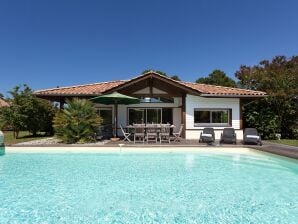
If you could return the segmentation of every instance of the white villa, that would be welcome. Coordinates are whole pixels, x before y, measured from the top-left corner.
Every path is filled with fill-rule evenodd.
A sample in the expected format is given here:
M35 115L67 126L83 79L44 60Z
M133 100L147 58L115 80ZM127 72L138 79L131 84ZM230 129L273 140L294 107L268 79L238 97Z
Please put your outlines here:
M223 128L228 127L233 127L236 131L237 139L242 140L243 136L242 106L247 103L266 96L266 92L255 91L243 89L194 83L189 82L177 81L151 71L134 78L130 80L105 82L90 84L65 87L60 87L35 91L35 95L41 98L59 102L62 109L66 99L70 99L75 97L82 98L91 98L99 95L111 93L116 91L123 94L140 98L142 103L133 105L119 105L118 110L118 124L124 126L134 123L170 123L179 128L181 124L184 124L183 136L187 139L199 139L201 130L206 127L213 127L215 130L215 138L219 139ZM114 106L101 105L97 104L96 106L105 123L112 123L114 112Z

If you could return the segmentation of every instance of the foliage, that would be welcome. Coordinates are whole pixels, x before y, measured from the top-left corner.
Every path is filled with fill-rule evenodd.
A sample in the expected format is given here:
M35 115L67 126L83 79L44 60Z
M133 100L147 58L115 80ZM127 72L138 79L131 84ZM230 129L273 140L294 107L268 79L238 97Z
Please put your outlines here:
M196 83L200 83L214 85L223 86L232 87L236 87L236 82L232 79L227 76L226 73L220 70L216 69L217 70L211 71L213 72L209 74L208 77L203 77L196 80Z
M278 128L277 123L277 117L272 111L267 109L268 106L270 106L270 100L268 103L266 98L262 100L253 102L249 104L244 107L244 116L245 126L248 127L253 127L257 128L263 139L274 139L276 138L277 128Z
M14 87L12 91L9 92L12 97L9 101L10 103L10 107L4 107L0 109L0 123L4 126L12 129L16 138L18 138L19 131L23 130L27 130L35 136L39 132L43 132L52 133L52 120L55 112L53 107L48 101L40 99L34 96L32 90L26 85Z
M174 75L169 78L179 81L181 81L181 79L176 75Z
M168 75L167 73L157 70L149 69L147 69L143 71L142 74L148 73L148 72L152 71L159 74L160 75L165 76L178 81L182 81L181 80L178 75Z
M27 109L26 113L30 113L34 115L27 118L26 122L27 122L26 128L29 132L33 133L33 136L35 136L37 132L45 132L51 135L53 134L53 130L52 123L56 110L51 103L45 100L40 99L36 98L38 99L34 99L34 105L30 105L33 107Z
M284 56L277 56L271 61L265 60L261 61L258 65L250 67L248 66L241 66L235 75L240 81L240 85L243 87L255 90L264 91L269 95L266 101L258 101L258 108L261 108L269 113L274 113L277 117L276 121L277 125L275 132L280 132L283 139L284 138L294 138L297 131L297 123L298 125L297 117L298 105L297 101L298 91L298 55L288 59Z
M0 108L0 129L12 129L14 138L18 138L18 137L20 130L24 129L25 125L24 121L26 118L22 113L21 115L19 106L12 104L11 103L10 107L4 107Z
M68 143L74 143L78 142L80 143L89 142L94 140L93 136L96 130L102 121L99 116L96 112L90 101L83 99L73 99L72 101L66 100L67 105L63 111L59 111L55 116L53 121L55 133L63 142Z
M4 96L1 92L0 94L0 98L3 99L4 97Z

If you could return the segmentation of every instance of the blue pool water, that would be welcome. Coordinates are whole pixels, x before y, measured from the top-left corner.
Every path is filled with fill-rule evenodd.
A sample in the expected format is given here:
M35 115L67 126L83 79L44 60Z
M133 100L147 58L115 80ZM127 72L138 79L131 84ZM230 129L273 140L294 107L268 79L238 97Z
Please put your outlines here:
M271 223L284 223L289 224L298 222L298 163L293 160L288 160L261 154L242 155L238 154L215 154L195 152L181 153L118 153L10 153L0 156L0 223L135 223Z

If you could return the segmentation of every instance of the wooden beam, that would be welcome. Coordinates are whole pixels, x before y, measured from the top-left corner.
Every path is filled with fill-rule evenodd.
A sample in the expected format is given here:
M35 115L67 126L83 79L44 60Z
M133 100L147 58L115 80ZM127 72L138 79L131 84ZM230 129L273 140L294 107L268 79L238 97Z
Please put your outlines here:
M147 97L163 97L168 98L177 97L181 97L181 95L179 94L152 94L152 95L149 93L145 94L130 94L130 96L137 97L142 97L140 96Z
M121 92L121 94L124 89L129 89L131 93L135 86L139 86L139 83L143 81L148 81L148 79L152 78L154 83L161 83L162 85L162 90L165 90L164 84L166 84L169 86L173 87L176 91L189 93L194 95L198 95L202 94L200 92L189 87L184 85L184 84L178 82L166 77L153 73L148 73L148 74L132 79L132 80L110 89L103 93L110 93L116 91Z
M60 97L59 102L60 105L59 106L60 109L64 109L65 99L64 97Z
M182 137L185 138L186 136L186 96L187 95L183 94L182 99L181 115L181 123L184 125L182 133Z
M150 77L149 81L150 95L151 99L153 96L153 88L152 77Z
M239 106L240 120L240 129L243 129L243 107L242 109L243 105L243 100L239 99Z

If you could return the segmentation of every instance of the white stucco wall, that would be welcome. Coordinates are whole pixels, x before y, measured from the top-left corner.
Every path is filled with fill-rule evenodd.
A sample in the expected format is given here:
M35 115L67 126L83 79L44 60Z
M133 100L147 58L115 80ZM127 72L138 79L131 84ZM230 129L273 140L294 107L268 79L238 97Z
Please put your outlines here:
M187 95L186 98L186 139L199 139L201 131L205 127L194 127L194 108L213 108L232 109L232 126L235 130L237 135L237 139L242 140L243 138L243 132L240 128L240 110L239 103L240 105L240 100L236 98L207 98L196 96L191 95ZM181 98L174 98L174 103L144 103L132 105L118 105L118 125L127 126L127 108L132 107L151 108L149 107L159 108L163 108L168 107L173 108L173 124L179 129L181 122L181 105L182 101ZM215 130L215 138L220 140L220 136L224 127L213 127ZM113 112L114 114L114 109L113 105L105 106L107 105L96 105L96 107L106 107L113 108ZM117 134L121 135L121 131L119 129Z
M207 98L196 96L191 95L187 95L186 98L186 139L199 139L202 129L206 127L200 125L199 127L194 125L194 108L203 108L207 109L208 108L213 109L211 108L222 109L232 109L232 126L236 131L237 139L242 139L243 137L242 130L240 130L240 106L239 108L240 100L237 98ZM224 127L213 127L215 131L215 138L220 140L220 136Z

